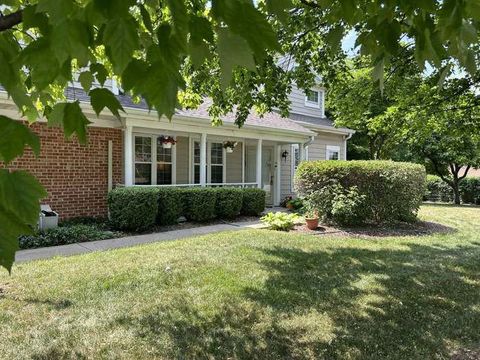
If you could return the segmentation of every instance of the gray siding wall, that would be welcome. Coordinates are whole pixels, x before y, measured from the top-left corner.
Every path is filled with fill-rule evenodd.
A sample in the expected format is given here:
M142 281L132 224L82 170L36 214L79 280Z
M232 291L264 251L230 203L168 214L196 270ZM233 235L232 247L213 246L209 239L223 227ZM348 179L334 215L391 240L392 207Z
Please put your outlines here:
M300 89L295 85L292 86L292 91L289 96L290 102L291 100L290 112L312 116L320 117L324 117L322 110L322 101L320 101L320 108L309 107L305 105L305 95L304 91ZM324 92L320 91L319 96L323 96ZM320 88L314 88L317 90L323 90Z
M340 159L343 159L344 146L343 148L344 141L342 135L323 133L321 133L316 136L314 142L311 143L308 148L308 160L314 161L315 160L325 160L326 156L326 149L327 145L340 146ZM281 171L281 198L288 196L294 195L292 191L293 178L291 173L292 165L292 145L286 145L282 147L282 152L287 149L288 153L286 161L282 158Z
M177 137L176 149L177 169L176 167L177 184L186 184L190 183L188 176L188 163L189 151L188 144L189 146L189 141L188 137Z
M238 183L242 181L242 176L241 172L242 168L242 143L238 142L237 146L234 149L233 153L226 153L226 183Z

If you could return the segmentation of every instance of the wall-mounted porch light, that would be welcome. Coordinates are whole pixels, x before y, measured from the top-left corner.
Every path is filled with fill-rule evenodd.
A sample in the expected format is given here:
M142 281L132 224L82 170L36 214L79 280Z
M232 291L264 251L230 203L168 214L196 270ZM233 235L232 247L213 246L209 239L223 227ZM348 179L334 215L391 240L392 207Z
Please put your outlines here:
M287 150L284 150L281 155L281 156L284 160L286 163L288 155L289 154Z

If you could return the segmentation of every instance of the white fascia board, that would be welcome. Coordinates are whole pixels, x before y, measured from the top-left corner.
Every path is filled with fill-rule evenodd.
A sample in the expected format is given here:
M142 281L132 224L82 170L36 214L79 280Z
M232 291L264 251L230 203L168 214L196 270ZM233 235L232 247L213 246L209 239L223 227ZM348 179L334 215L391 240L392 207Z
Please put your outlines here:
M296 121L299 123L303 126L310 129L314 131L319 131L345 135L353 134L357 131L347 128L337 128L324 125L305 123L307 122Z

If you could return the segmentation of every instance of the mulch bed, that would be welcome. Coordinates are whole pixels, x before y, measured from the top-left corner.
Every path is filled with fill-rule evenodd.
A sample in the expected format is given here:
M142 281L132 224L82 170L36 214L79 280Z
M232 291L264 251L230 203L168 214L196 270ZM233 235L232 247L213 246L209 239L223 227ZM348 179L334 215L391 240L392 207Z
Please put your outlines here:
M476 348L478 349L459 349L453 352L451 356L451 360L476 360L480 359L480 348Z
M455 231L455 229L436 223L430 222L420 221L412 224L403 223L388 227L381 226L381 227L370 226L361 228L338 228L331 226L322 224L315 230L311 230L306 227L306 225L296 225L293 231L291 232L315 235L329 235L348 236L364 238L398 236L423 236L438 233L447 233Z

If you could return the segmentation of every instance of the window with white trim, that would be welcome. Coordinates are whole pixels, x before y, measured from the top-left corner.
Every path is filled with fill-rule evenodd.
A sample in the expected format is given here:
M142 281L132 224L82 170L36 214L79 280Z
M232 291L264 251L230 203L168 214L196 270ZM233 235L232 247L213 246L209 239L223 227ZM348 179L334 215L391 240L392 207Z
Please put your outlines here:
M209 158L207 162L210 166L207 166L207 182L212 183L223 183L224 181L223 177L224 169L224 152L223 143L218 143L212 142L208 144L209 153L207 154ZM200 183L200 142L194 140L193 147L193 165L194 183L196 184Z
M305 106L309 107L320 108L322 103L322 98L321 94L323 95L320 90L315 90L311 89L306 91L305 102Z
M157 170L156 168L157 176L157 184L160 185L168 184L172 184L172 171L173 167L172 148L163 148L161 141L159 136L157 139Z
M326 147L326 160L339 160L340 158L340 146L336 146L328 145Z
M223 183L223 153L224 149L222 143L210 143L210 183Z
M163 147L159 136L135 135L134 138L134 185L157 185L173 184L174 158L172 148L168 149Z
M152 184L152 138L147 136L135 136L134 168L135 178L135 185L148 185Z

